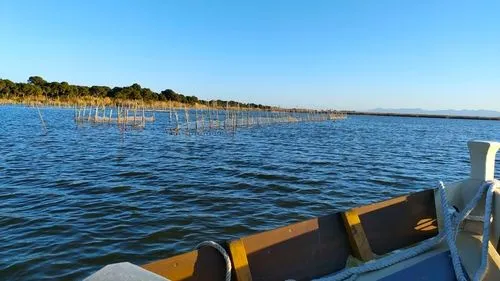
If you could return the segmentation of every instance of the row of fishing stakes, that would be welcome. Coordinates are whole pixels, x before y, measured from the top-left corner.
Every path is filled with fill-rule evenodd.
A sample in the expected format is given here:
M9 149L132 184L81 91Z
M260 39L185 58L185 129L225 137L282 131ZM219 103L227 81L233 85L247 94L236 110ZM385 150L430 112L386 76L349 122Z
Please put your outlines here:
M98 106L94 108L92 107L82 106L84 107L75 107L75 114L74 118L77 123L89 122L94 123L114 123L124 125L129 125L136 127L144 128L147 122L151 122L155 120L155 116L146 116L144 107L143 106L141 115L141 110L137 106L133 107L120 106L114 107L115 111L110 107L108 112L105 106L100 107Z
M179 134L183 132L187 134L194 133L201 133L209 131L221 131L234 132L239 128L258 126L264 126L273 124L284 123L306 122L325 121L329 120L334 121L341 120L347 118L345 113L330 111L303 111L281 110L255 110L225 107L225 109L207 107L202 109L189 109L185 107L183 108L170 108L169 113L169 131L173 134Z

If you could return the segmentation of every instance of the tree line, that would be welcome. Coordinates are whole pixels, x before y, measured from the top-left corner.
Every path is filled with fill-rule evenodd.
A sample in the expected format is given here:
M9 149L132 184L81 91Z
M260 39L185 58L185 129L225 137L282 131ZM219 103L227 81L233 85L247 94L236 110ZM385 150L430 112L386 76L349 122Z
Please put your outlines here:
M148 88L142 88L139 84L135 83L130 86L123 87L89 86L72 85L66 82L48 82L39 76L30 76L26 83L19 83L13 82L7 79L0 79L0 98L10 99L14 98L21 99L30 97L35 98L40 98L44 97L52 100L90 97L103 98L107 97L113 100L138 100L147 102L162 101L170 101L193 105L197 104L208 105L214 105L215 102L218 106L224 106L249 108L270 109L272 107L259 104L249 103L242 103L234 101L214 100L203 100L199 99L195 96L188 96L177 93L171 89L167 89L157 93Z

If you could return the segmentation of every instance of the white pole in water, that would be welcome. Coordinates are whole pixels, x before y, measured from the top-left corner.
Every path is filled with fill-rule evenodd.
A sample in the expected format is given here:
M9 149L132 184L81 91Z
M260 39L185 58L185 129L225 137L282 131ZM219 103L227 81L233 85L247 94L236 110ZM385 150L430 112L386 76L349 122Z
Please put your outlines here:
M169 104L169 120L172 124L172 102L170 99Z
M142 117L141 126L142 126L144 127L146 122L145 119L146 121L145 116L145 109L143 104Z
M189 118L188 111L186 106L184 106L184 111L186 126L186 132L189 132Z
M219 109L217 103L218 102L215 102L216 114L216 127L218 130L220 126L219 115Z

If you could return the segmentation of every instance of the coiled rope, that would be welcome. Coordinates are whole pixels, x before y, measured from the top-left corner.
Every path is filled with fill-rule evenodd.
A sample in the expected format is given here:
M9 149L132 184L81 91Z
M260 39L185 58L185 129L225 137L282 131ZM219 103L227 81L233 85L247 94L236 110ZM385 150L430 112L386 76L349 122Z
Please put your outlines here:
M411 258L428 251L438 244L445 238L449 247L455 274L459 281L467 280L461 266L460 259L456 245L456 238L460 224L470 213L476 206L481 199L485 191L487 192L484 216L481 261L480 265L474 276L474 280L478 281L483 279L488 260L489 232L492 208L493 191L497 188L497 181L485 181L480 187L472 199L460 213L457 213L455 209L449 207L444 184L440 182L439 192L444 219L444 230L434 237L426 240L414 247L403 250L398 250L394 251L389 255L376 260L369 261L360 266L345 269L333 275L315 279L317 281L330 281L355 280L360 274L382 269Z
M223 257L225 261L226 265L226 270L225 281L231 281L231 273L232 267L231 260L225 249L220 245L217 243L213 241L203 241L196 246L196 249L199 249L203 247L211 247L216 249Z

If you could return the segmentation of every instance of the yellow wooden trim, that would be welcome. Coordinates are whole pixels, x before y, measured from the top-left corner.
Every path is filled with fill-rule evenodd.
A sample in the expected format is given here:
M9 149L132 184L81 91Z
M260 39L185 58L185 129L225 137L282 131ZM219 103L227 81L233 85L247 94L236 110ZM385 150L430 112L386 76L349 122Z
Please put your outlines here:
M356 210L349 210L341 214L343 219L345 227L350 241L354 256L359 259L365 261L371 260L374 256L361 223L360 219Z
M229 242L229 247L230 253L232 260L233 264L237 281L252 281L252 278L248 262L245 248L243 243L240 239Z
M195 271L194 265L198 257L198 251L193 251L179 255L169 258L160 260L147 264L143 265L142 267L149 271L153 272L168 279L173 281L188 280L194 275Z

